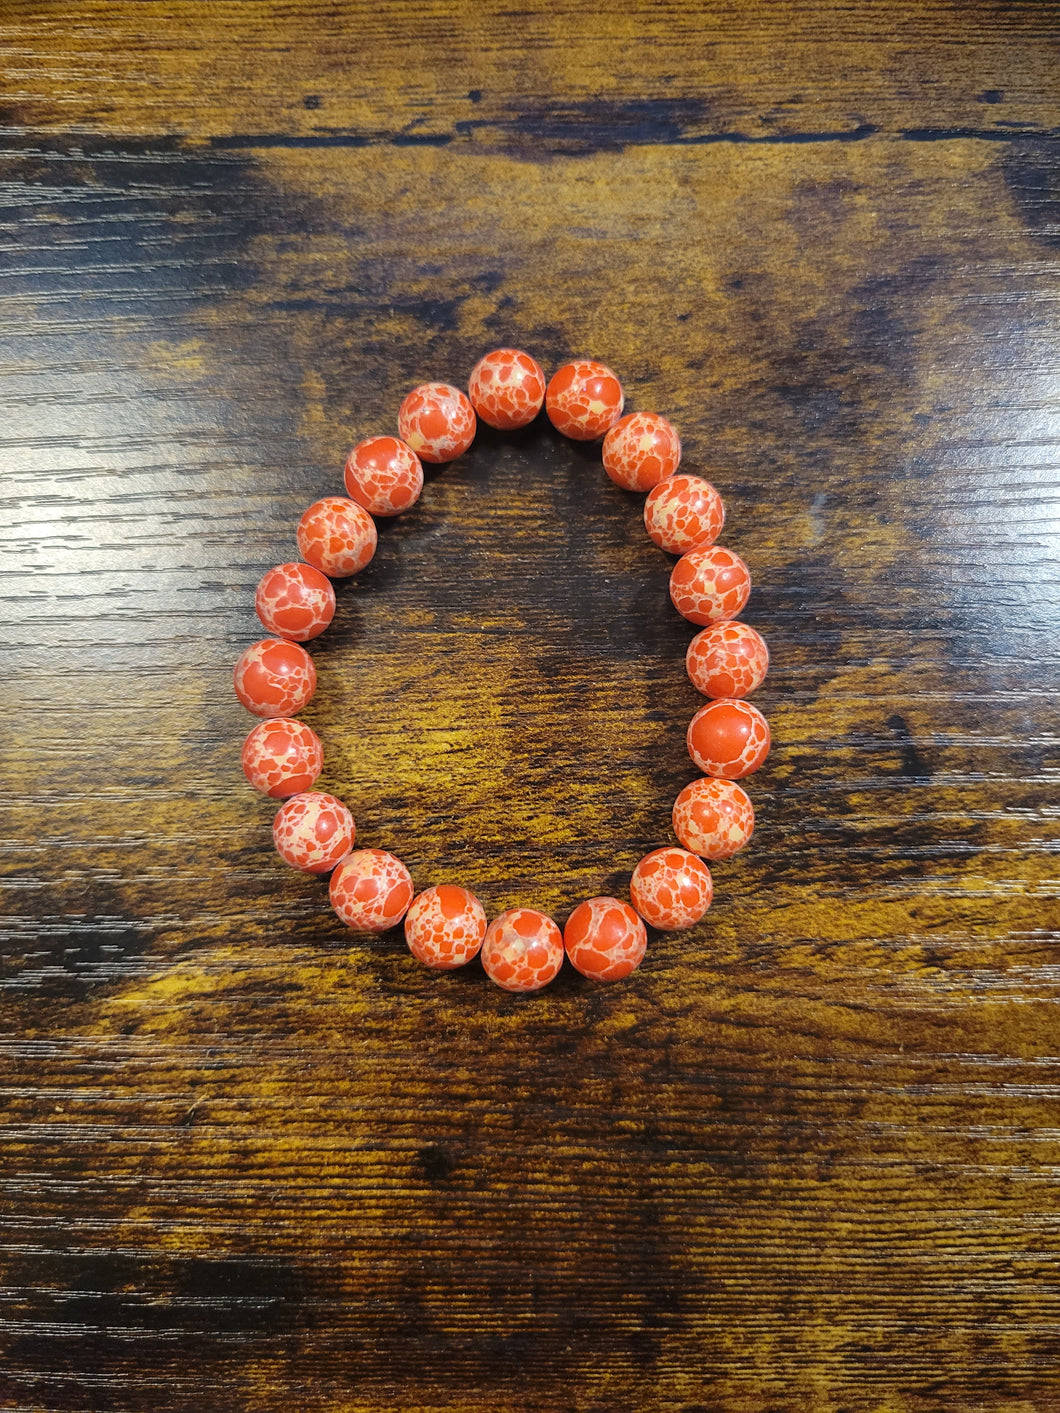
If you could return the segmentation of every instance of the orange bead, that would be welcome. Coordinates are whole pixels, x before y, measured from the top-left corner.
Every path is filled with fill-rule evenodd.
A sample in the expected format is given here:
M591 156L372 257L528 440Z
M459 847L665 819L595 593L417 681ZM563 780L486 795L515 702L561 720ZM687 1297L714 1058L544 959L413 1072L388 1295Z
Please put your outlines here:
M469 380L470 401L477 415L491 427L501 430L514 430L528 425L537 415L544 401L546 387L544 374L539 364L528 354L519 350L504 348L487 353L475 366Z
M332 578L348 577L357 573L371 561L377 547L377 531L371 516L353 500L342 497L326 497L312 504L302 515L297 528L297 540L299 551L305 560L316 569Z
M381 849L362 849L349 854L339 865L332 876L329 892L331 904L340 919L354 931L376 933L386 931L398 925L412 902L414 891L411 875L402 860Z
M518 908L501 913L487 928L481 951L482 964L488 976L503 989L514 992L527 992L540 989L552 981L562 966L564 952L562 935L556 923L549 917L533 909Z
M631 907L612 897L592 898L576 907L569 918L563 932L564 946L572 965L582 974L596 981L609 982L624 978L638 967L645 953L647 938L643 921Z
M313 662L306 650L296 643L276 638L266 638L249 646L238 659L233 672L233 683L236 694L244 706L255 715L269 718L293 716L309 703L315 690L316 674Z
M693 638L686 653L686 668L691 681L698 691L711 698L743 698L758 688L765 679L769 664L769 653L766 643L752 627L738 620L713 625L704 629Z
M704 626L734 618L746 604L751 591L751 575L744 561L732 551L716 545L690 550L675 565L670 577L670 597L677 611L691 622Z
M712 484L702 478L687 474L678 474L661 481L649 492L644 509L644 521L649 538L659 547L670 553L681 555L696 547L714 544L724 525L725 513L722 498Z
M672 813L674 831L682 845L693 853L713 861L730 858L746 845L754 832L755 818L751 800L738 784L726 779L704 777L691 782L677 796Z
M687 732L688 750L694 762L705 774L729 780L741 779L757 770L767 757L770 746L770 731L766 719L753 705L741 700L720 699L707 704L693 717Z
M447 970L464 965L476 956L480 950L487 927L486 913L476 896L464 888L447 883L427 888L414 899L405 918L405 937L411 953L418 961L431 968Z
M308 725L300 721L281 717L265 720L254 727L245 739L241 756L244 773L254 789L271 798L281 799L310 790L323 768L323 750L320 740Z
M361 441L350 452L344 465L344 483L349 497L373 516L391 517L405 511L419 498L424 482L423 468L417 454L404 442L392 436L377 436Z
M607 433L603 442L602 459L605 472L617 484L625 489L637 492L648 491L675 472L681 459L681 443L675 428L664 416L648 412L638 412L623 417Z
M415 388L406 395L399 408L398 425L400 436L423 461L434 464L450 462L467 450L473 441L476 429L475 413L469 400L459 389L444 383L426 383Z
M307 564L290 562L269 569L258 584L255 601L256 612L268 632L298 642L308 641L322 633L332 621L336 606L335 592L329 580L318 570Z
M709 908L713 897L713 883L709 868L696 856L687 850L671 846L651 852L640 860L633 871L630 888L633 906L649 925L659 930L680 930L693 925L701 919Z
M546 408L549 419L563 435L576 440L594 440L603 436L620 418L624 404L624 394L618 378L606 365L592 360L577 360L559 368L549 383L546 395Z
M276 814L273 826L273 841L278 853L289 864L300 871L315 874L330 872L349 852L355 839L355 824L350 812L342 802L332 795L321 792L309 791L294 796L285 803Z

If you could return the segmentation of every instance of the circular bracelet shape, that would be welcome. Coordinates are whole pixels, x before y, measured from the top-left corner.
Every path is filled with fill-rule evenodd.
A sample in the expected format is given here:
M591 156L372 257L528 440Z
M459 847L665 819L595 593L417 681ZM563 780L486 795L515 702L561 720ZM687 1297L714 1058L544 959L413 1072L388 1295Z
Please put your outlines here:
M553 981L565 962L591 982L610 983L630 976L646 954L649 928L674 932L699 923L712 903L714 884L708 862L728 860L749 842L756 824L752 801L738 782L762 766L771 745L766 717L744 698L761 686L769 666L768 647L755 629L737 619L751 593L751 573L741 556L716 542L726 519L721 496L708 480L679 470L683 448L676 428L658 412L624 413L625 393L614 371L593 359L575 359L547 379L537 359L517 348L487 352L470 373L467 394L445 382L424 382L405 395L397 416L397 432L368 436L350 451L342 471L346 496L326 494L302 513L295 537L303 562L283 562L266 571L257 587L255 609L269 636L244 649L232 677L238 700L260 720L243 742L242 766L250 786L269 799L282 801L273 824L274 844L282 860L303 873L330 874L329 898L337 916L354 932L369 936L403 926L409 952L434 971L446 972L480 958L484 973L505 992L534 992ZM652 543L678 559L670 574L670 599L681 616L700 630L690 642L684 663L690 682L709 701L693 716L686 733L689 755L702 774L679 791L671 819L677 840L652 849L632 869L629 904L613 896L592 897L573 906L562 931L553 918L531 907L510 908L489 921L483 902L456 881L435 880L418 892L405 862L382 846L354 847L357 825L343 801L314 787L324 767L324 748L312 729L297 719L316 691L316 671L304 644L328 629L337 605L332 581L360 573L377 550L376 518L409 512L424 490L423 462L443 465L470 448L479 419L501 432L526 427L543 408L558 433L579 442L601 442L603 471L626 492L646 494L644 524Z

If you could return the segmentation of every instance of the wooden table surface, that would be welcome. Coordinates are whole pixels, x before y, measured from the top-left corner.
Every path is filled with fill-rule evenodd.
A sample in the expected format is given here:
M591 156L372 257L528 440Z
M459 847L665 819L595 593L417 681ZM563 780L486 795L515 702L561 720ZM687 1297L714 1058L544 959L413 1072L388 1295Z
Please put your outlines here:
M3 821L0 1406L4 1412L283 1410L876 1410L1060 1410L1060 911L1057 886L1060 9L1049 3L539 3L531 4L6 2L0 9L0 365ZM403 391L428 377L462 382L483 350L506 342L530 348L550 370L578 353L602 358L624 377L631 405L673 417L691 469L716 482L756 586L746 615L769 639L774 668L757 698L775 733L770 761L749 783L760 825L747 852L715 868L716 902L701 926L651 938L646 963L626 984L597 988L568 971L540 996L513 999L477 966L444 976L417 967L398 934L356 938L329 911L324 883L284 868L270 849L271 808L242 779L238 747L251 722L231 694L231 663L259 633L252 590L265 568L294 554L293 523L309 500L341 490L342 457L357 438L392 428ZM564 917L579 898L626 888L633 863L670 836L672 797L693 775L682 734L700 700L682 672L690 629L667 604L667 558L643 536L639 500L605 480L597 456L540 424L513 438L483 432L469 455L432 475L416 510L384 528L373 565L340 588L336 624L314 647L321 685L307 715L329 752L321 784L350 802L362 841L405 857L419 886L449 878L479 890L491 913L520 902Z

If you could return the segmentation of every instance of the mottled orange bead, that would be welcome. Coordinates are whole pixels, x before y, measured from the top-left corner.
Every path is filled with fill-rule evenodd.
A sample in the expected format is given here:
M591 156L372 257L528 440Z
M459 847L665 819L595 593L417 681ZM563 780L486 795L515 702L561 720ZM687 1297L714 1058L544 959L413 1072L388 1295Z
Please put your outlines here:
M310 727L301 721L282 717L262 721L251 730L244 742L241 755L242 769L254 789L271 798L281 799L310 790L323 768L323 749L319 739Z
M277 851L286 862L300 871L315 874L330 872L349 852L355 839L355 824L350 812L342 802L332 795L322 792L309 791L294 796L285 803L276 814L273 826L273 840Z
M681 460L681 443L675 428L664 416L648 412L636 412L621 418L607 433L603 441L602 458L605 471L612 481L625 489L637 492L649 491L661 481L673 475Z
M670 577L670 597L677 611L691 622L704 626L736 617L746 604L751 590L751 573L742 559L732 551L712 544L688 551L675 565Z
M299 551L307 562L322 573L332 578L348 577L359 572L372 560L377 544L377 531L371 516L353 500L343 497L325 497L312 504L302 515L297 528L297 540Z
M687 734L688 750L696 765L707 775L732 780L740 779L756 771L767 757L770 746L770 730L765 717L751 704L741 700L722 699L710 702L696 713L689 726Z
M631 899L636 910L649 925L659 930L680 930L693 925L701 919L709 908L713 897L713 882L709 869L696 855L684 849L671 846L651 852L637 863L631 879Z
M682 555L693 549L715 543L724 525L725 511L721 496L710 482L691 474L678 474L661 481L649 492L644 509L644 521L649 538L659 547L670 553Z
M304 709L313 696L316 684L316 671L311 657L299 644L282 639L267 638L258 641L246 649L237 661L233 673L233 683L236 694L243 705L254 714L263 717L289 717Z
M704 695L715 698L743 698L758 688L766 677L769 664L769 653L765 641L751 626L737 620L712 625L704 629L693 638L686 653L686 667L691 682Z
M487 353L475 366L469 380L469 397L477 416L491 427L501 430L513 430L526 426L536 417L544 402L546 386L543 370L530 355L520 350L504 348Z
M407 944L413 956L427 967L446 970L464 965L476 956L480 950L487 927L486 915L481 903L473 893L457 885L441 884L426 889L415 898L405 917L405 935Z
M329 625L335 613L336 599L333 587L323 573L307 564L288 562L268 570L258 584L255 599L256 612L268 632L298 642L308 641L322 633Z
M329 892L331 904L340 919L354 931L376 933L389 930L400 923L413 899L414 889L410 873L402 861L392 854L380 849L362 849L349 854L339 865L332 876Z
M482 964L488 976L503 989L514 992L527 992L539 989L552 981L562 966L564 952L562 935L556 923L549 917L533 909L518 908L501 913L487 928L481 951Z
M406 443L393 436L377 436L360 441L349 453L344 466L344 483L349 497L373 516L391 517L408 509L420 496L424 482L424 473L419 457Z
M450 462L467 450L473 441L476 429L475 413L469 400L459 389L444 383L426 383L415 388L406 395L399 408L398 425L400 436L422 460L434 464Z
M546 408L549 419L563 435L576 440L594 440L603 436L620 418L624 404L624 394L618 378L606 365L590 360L577 360L559 368L549 383L546 395Z
M713 861L730 858L746 845L754 832L755 818L751 800L739 785L727 779L704 777L687 784L677 797L672 812L674 831L682 845L693 853Z
M590 899L580 904L571 914L564 929L563 938L567 955L575 969L591 979L602 982L621 980L638 967L645 953L647 938L643 921L631 907L612 897L603 896Z

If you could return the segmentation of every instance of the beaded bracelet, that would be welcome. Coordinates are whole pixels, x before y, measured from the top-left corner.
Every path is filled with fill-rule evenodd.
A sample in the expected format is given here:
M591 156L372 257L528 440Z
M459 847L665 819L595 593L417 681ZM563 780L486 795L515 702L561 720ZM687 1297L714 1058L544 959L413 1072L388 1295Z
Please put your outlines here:
M245 708L264 719L249 732L242 749L243 772L256 791L283 802L272 825L275 848L288 864L306 873L331 874L330 903L345 925L358 932L379 933L403 923L408 948L426 966L447 971L480 956L486 973L499 986L514 993L537 990L555 978L566 956L581 974L602 983L626 977L640 964L647 946L646 923L659 930L679 930L699 922L712 902L713 880L705 861L727 860L747 844L755 827L752 803L737 781L759 768L768 753L771 733L763 714L743 699L763 682L770 661L766 644L756 631L736 618L750 597L751 575L739 555L716 544L726 516L718 491L702 477L678 473L682 444L667 418L644 411L623 416L624 392L614 372L599 362L579 359L560 368L547 384L540 364L521 350L500 349L483 356L470 375L468 395L445 383L428 383L412 389L399 407L397 436L372 436L352 448L344 467L345 497L327 496L308 507L296 528L302 563L287 562L267 571L256 589L256 611L269 636L246 649L234 668L234 690ZM295 718L311 700L317 680L312 660L302 644L325 631L336 609L332 579L356 575L371 559L378 543L374 516L394 516L412 507L423 489L423 463L448 463L469 449L479 418L497 430L517 430L533 421L543 405L557 431L577 441L602 440L603 469L620 488L647 493L643 517L649 538L663 550L679 556L670 576L670 597L679 613L700 629L689 645L685 664L692 683L709 701L694 715L687 732L688 751L703 775L680 790L671 815L679 845L656 848L637 863L630 881L631 906L614 897L595 897L575 906L562 932L553 919L531 908L510 908L487 925L485 909L472 892L451 883L433 885L416 895L410 872L398 856L379 848L354 848L354 817L338 798L312 789L323 767L323 748L313 729Z

